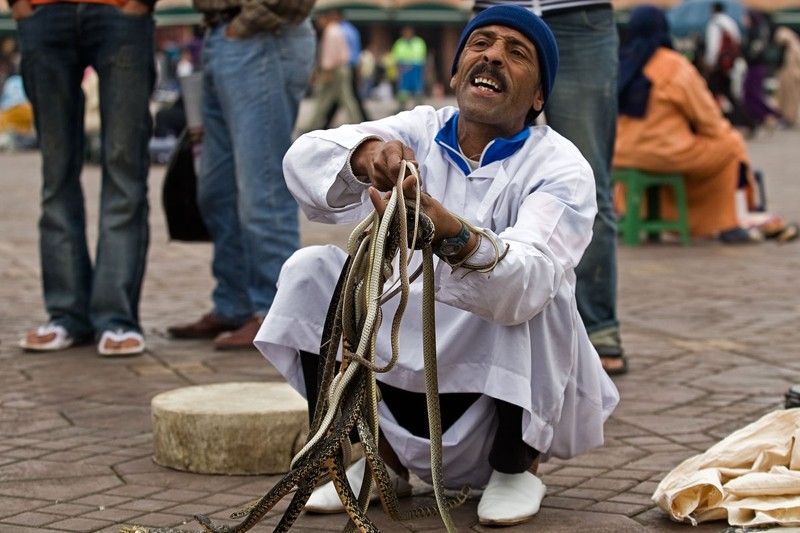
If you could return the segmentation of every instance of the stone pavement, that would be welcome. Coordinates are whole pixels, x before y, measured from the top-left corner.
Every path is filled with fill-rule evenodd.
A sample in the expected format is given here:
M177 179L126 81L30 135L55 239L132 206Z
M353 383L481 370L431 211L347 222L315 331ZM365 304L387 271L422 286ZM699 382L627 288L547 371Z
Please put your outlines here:
M169 324L197 317L208 309L212 281L209 274L210 245L168 242L160 202L161 167L151 171L152 242L141 310L149 349L144 356L125 359L99 359L92 346L46 355L24 354L15 346L22 332L44 320L39 284L36 222L39 184L39 154L0 154L0 437L0 532L116 531L122 522L174 527L201 511L219 519L266 491L278 478L195 475L159 467L152 462L149 400L159 392L194 384L281 379L255 350L235 353L214 352L206 342L168 340L164 330ZM729 247L710 242L697 242L688 248L665 243L620 250L620 315L632 372L615 380L622 394L621 404L608 423L605 447L568 461L553 460L540 468L549 493L537 518L531 524L505 531L575 532L689 531L689 526L671 523L653 506L649 495L666 472L685 458L702 451L733 430L782 405L782 395L792 382L800 382L798 273L800 269L800 244ZM800 220L800 131L782 131L750 142L755 163L765 170L771 209ZM377 509L370 512L383 531L438 531L441 523L431 518L397 525ZM303 243L343 242L348 230L304 223ZM87 168L83 174L90 220L89 237L94 243L99 169ZM295 527L299 531L335 531L344 527L342 516L302 516ZM462 530L485 531L475 523L476 498L453 513ZM269 531L276 523L285 501L254 531ZM724 530L724 523L712 523L691 531L714 532Z

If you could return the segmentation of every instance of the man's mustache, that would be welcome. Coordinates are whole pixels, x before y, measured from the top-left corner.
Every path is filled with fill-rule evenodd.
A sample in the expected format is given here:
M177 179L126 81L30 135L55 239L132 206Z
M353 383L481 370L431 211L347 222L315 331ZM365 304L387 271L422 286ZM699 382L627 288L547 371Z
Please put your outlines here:
M498 67L490 63L483 62L478 64L470 70L469 79L470 81L481 75L485 75L493 79L498 83L500 90L505 90L507 83L505 76Z

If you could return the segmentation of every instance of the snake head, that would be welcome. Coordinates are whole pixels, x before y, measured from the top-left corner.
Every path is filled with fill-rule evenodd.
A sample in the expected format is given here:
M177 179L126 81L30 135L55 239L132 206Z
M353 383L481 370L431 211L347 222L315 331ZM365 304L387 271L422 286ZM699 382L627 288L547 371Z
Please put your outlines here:
M422 249L433 241L435 230L432 220L424 213L420 211L417 218L413 209L407 209L406 212L407 221L408 243L415 242L414 248L418 250ZM415 227L417 228L416 235L416 240L413 232Z

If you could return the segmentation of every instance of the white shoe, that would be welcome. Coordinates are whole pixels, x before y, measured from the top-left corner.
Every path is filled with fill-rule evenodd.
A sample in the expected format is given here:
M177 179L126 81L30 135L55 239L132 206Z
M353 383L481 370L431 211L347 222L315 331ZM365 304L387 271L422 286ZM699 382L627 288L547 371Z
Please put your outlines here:
M50 323L39 327L34 331L29 332L26 336L19 341L19 346L26 351L46 352L63 350L70 347L75 343L75 339L71 337L64 327L56 324Z
M530 519L538 512L541 502L545 495L546 487L538 477L528 471L517 474L505 474L494 470L478 504L478 516L480 525L507 526L519 524Z
M145 348L145 344L143 336L139 333L134 331L123 331L121 330L113 331L108 330L103 332L97 347L98 353L103 356L109 357L118 356L137 355L143 353Z
M332 481L328 482L314 490L305 506L306 511L314 513L328 514L344 512L344 507ZM351 488L357 497L362 485L363 477L366 466L366 458L363 457L346 469L346 476ZM412 487L409 482L398 475L387 467L390 479L398 497L405 497L411 495ZM372 499L377 499L378 495L373 486Z

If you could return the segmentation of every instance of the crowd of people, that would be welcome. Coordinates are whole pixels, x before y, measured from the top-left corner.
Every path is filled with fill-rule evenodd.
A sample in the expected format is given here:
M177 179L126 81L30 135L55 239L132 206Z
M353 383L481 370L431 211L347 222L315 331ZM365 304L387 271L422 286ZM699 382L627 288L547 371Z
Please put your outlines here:
M192 141L200 146L196 201L213 246L211 269L215 282L209 312L167 328L174 339L207 339L218 349L257 348L309 401L313 413L319 344L330 298L346 255L334 246L299 248L298 204L310 219L333 223L355 222L372 210L382 211L403 159L417 163L425 180L421 207L434 223L439 366L444 367L440 388L445 434L445 479L450 487L466 483L485 488L477 511L482 524L515 525L535 516L546 489L536 474L540 457L570 457L603 443L603 425L620 398L609 376L629 371L617 316L616 215L626 207L613 201L611 171L614 166L681 174L687 184L691 233L731 242L751 242L754 232L785 241L797 237L797 226L759 210L758 183L743 136L724 115L742 113L754 122L793 124L797 117L800 44L791 29L763 30L760 19L752 13L747 41L717 5L709 23L701 70L672 48L667 20L662 10L649 6L633 9L622 47L609 1L538 0L525 8L518 2L478 0L455 49L449 84L458 106L414 106L425 91L426 43L407 26L389 52L399 107L396 115L370 121L363 107L364 71L377 71L374 53L361 48L359 32L335 10L317 13L312 27L313 0L192 0L206 27L203 39L176 55L175 74L186 78L202 65L202 128L192 131ZM42 285L48 322L24 334L19 346L28 351L51 352L93 342L102 357L143 354L146 346L138 311L148 249L148 142L154 130L149 101L157 80L152 0L52 3L47 0L12 0L12 13L18 25L21 79L15 83L16 65L6 71L2 98L30 105L43 160L40 229ZM380 377L382 449L398 486L407 483L409 471L430 480L429 431L418 417L423 380L419 350L403 347L396 370ZM102 182L97 253L93 262L88 252L80 174L85 151L84 110L92 104L99 109L98 137ZM737 50L749 45L752 72L741 102L730 88ZM781 49L780 88L775 108L762 95L770 63L767 42ZM332 485L322 485L312 495L307 509L328 512L343 511ZM315 110L293 143L299 107L313 78ZM377 357L389 359L389 321L380 328ZM405 320L399 330L401 339L419 339L420 324ZM414 283L408 303L410 315L421 306L420 283ZM327 130L339 106L346 111L346 125ZM353 486L365 465L356 462L347 472ZM401 183L410 198L417 189L411 176ZM93 84L96 105L81 87ZM740 190L744 192L746 209L737 209Z

